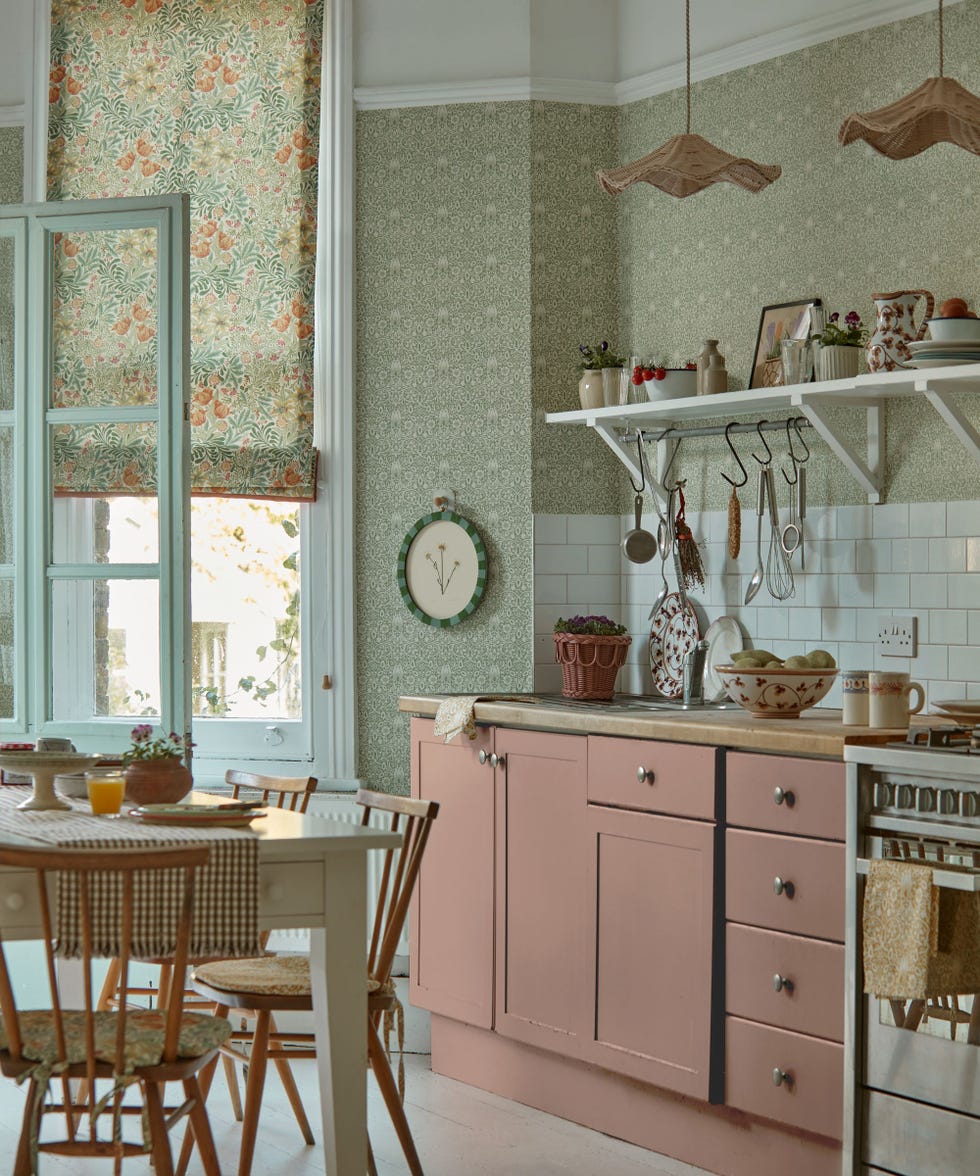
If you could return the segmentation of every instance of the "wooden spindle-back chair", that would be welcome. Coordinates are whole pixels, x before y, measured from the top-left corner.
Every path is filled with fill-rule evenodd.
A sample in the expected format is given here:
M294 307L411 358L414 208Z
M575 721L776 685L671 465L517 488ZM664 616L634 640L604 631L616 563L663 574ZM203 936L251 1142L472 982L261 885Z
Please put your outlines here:
M0 847L0 865L34 872L45 945L50 1009L18 1010L0 938L0 1013L2 1017L0 1073L30 1083L13 1175L26 1176L36 1170L37 1152L114 1157L117 1173L123 1157L150 1151L156 1176L173 1176L168 1130L186 1113L208 1176L221 1176L197 1074L212 1059L229 1032L224 1019L183 1012L184 977L187 968L196 870L208 861L208 848L90 850ZM172 940L174 980L166 1007L152 1012L127 1007L126 990L134 947L134 895L137 876L148 871L171 871L178 905L175 928L166 928L166 940ZM84 1001L82 1010L64 1008L55 960L66 939L80 941ZM112 954L118 960L122 997L117 1011L98 1010L93 994L92 960ZM48 880L56 871L62 886L74 886L77 926L54 930ZM65 1137L39 1143L41 1116L52 1111L65 1115ZM142 1114L145 1140L140 1143L122 1141L119 1114ZM184 1090L184 1103L167 1117L162 1101L165 1083L181 1082ZM112 943L95 943L93 925L97 914L104 924L106 904L113 904L113 926L104 928ZM43 1105L50 1077L60 1077L64 1101ZM140 1086L142 1106L122 1105L126 1086ZM113 1125L108 1138L100 1138L99 1119L107 1110ZM110 1093L99 1096L96 1080L110 1080ZM72 1079L84 1080L73 1097L70 1086ZM88 1121L86 1137L82 1138L79 1119Z
M368 1057L412 1174L421 1176L422 1169L380 1031L383 1015L399 1008L391 974L429 834L439 806L434 802L360 790L355 799L362 808L362 825L370 824L374 813L386 814L387 828L402 835L402 844L385 850L368 950ZM271 1015L278 1011L312 1011L312 1000L308 960L267 958L252 960L227 960L194 969L192 987L215 1004L215 1013L241 1011L255 1018L255 1030L250 1034L251 1050L247 1057L229 1043L222 1047L222 1055L248 1063L239 1176L249 1176L254 1150L267 1061L272 1059L288 1070L288 1059L315 1057L314 1035L275 1031ZM178 1165L178 1176L185 1170L193 1142L186 1136ZM207 1093L216 1063L211 1063L202 1074L202 1089Z

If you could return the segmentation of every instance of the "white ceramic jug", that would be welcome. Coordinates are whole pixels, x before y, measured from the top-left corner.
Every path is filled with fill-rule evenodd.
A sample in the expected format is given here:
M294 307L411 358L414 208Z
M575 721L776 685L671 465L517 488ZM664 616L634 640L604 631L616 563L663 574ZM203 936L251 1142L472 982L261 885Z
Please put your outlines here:
M878 320L866 343L868 372L888 371L907 366L911 356L907 343L924 338L928 319L932 316L935 302L933 294L923 289L872 295ZM920 297L926 297L926 312L918 328L913 320L915 307Z

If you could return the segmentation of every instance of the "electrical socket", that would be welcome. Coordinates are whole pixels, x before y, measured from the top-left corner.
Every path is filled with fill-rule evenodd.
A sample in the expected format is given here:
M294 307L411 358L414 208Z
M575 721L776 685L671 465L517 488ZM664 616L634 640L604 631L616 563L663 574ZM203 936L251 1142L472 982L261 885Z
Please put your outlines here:
M893 616L880 618L877 640L878 647L883 656L913 658L917 656L917 618L913 616Z

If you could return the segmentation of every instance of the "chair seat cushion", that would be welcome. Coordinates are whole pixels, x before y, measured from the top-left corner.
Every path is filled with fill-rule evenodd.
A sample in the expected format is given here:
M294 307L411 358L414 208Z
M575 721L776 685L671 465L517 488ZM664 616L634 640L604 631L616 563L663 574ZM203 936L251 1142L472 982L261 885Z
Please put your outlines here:
M129 1010L127 1014L123 1073L131 1073L135 1068L158 1065L162 1059L165 1035L165 1013L154 1010ZM226 1019L203 1014L184 1013L181 1020L177 1055L182 1058L200 1057L223 1044L231 1034L232 1028ZM50 1010L31 1010L18 1013L23 1057L52 1066L59 1061L54 1015ZM111 1066L115 1062L116 1036L120 1013L100 1010L94 1014L96 1059ZM87 1055L84 1011L67 1011L62 1012L68 1065L85 1063ZM9 1050L9 1044L5 1026L0 1021L0 1049Z
M306 955L285 953L270 957L225 960L204 965L194 969L194 979L222 991L254 994L264 996L306 996L311 994L309 959ZM380 989L380 982L368 976L366 983L369 994Z

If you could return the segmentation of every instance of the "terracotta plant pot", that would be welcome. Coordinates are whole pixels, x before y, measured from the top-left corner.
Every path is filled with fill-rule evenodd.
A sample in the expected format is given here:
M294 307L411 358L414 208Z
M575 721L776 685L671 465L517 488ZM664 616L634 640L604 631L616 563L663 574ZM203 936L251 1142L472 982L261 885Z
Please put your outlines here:
M135 761L126 768L125 800L137 804L173 804L181 800L192 788L192 776L190 771L177 757L165 757L159 759Z

